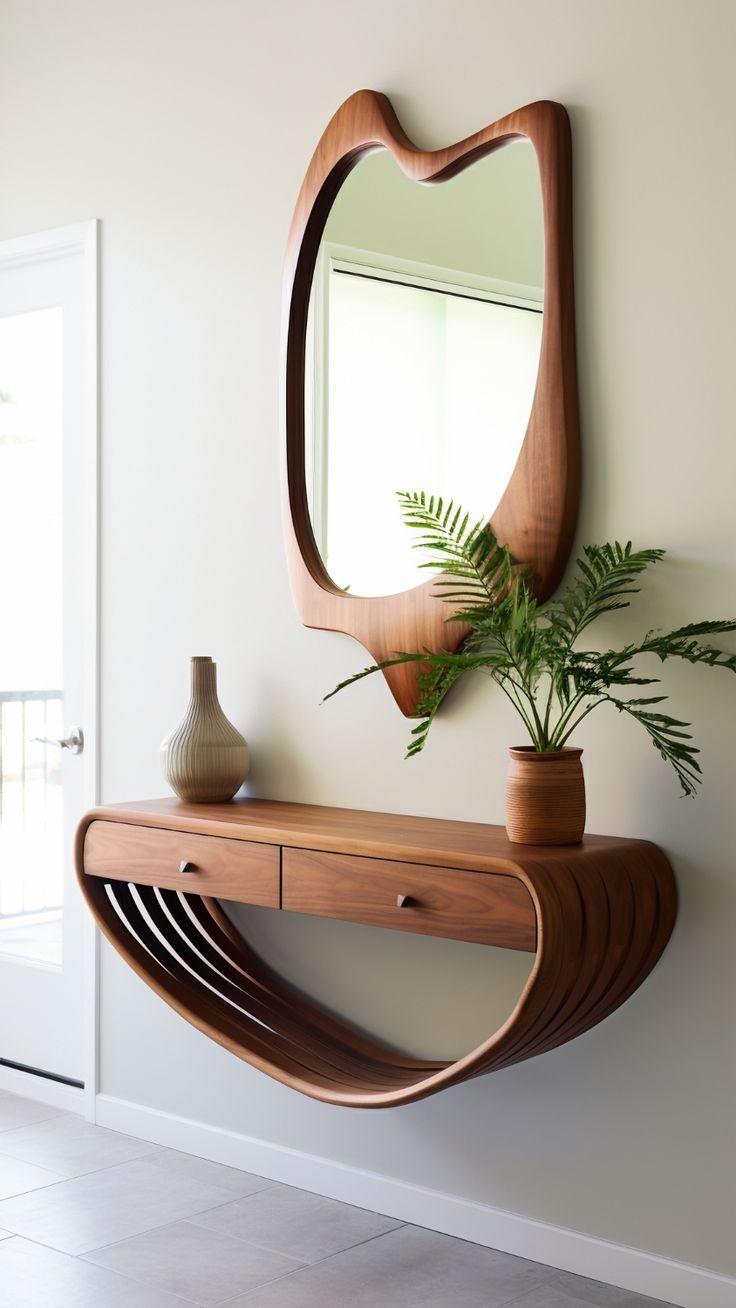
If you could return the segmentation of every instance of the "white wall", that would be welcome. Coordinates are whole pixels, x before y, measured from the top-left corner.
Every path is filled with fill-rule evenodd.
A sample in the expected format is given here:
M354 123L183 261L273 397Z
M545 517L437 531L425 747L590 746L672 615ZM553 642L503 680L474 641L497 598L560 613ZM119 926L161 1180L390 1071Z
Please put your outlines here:
M401 761L408 726L377 679L320 708L320 697L364 658L349 639L302 629L291 604L279 533L278 366L281 259L294 198L316 140L338 103L360 85L388 92L408 133L427 147L452 141L520 105L546 96L569 106L574 132L578 337L585 465L579 541L617 536L668 548L670 555L639 611L616 624L617 633L736 610L733 405L734 204L732 66L735 9L730 0L527 0L512 7L498 0L374 0L374 4L168 0L5 0L0 35L0 237L98 216L102 219L103 354L102 739L104 800L122 800L161 792L157 744L184 709L189 653L211 653L219 661L222 704L252 742L254 794L491 821L501 821L505 750L520 734L500 698L481 683L461 689L418 761ZM654 974L624 1008L571 1046L403 1110L363 1114L318 1105L269 1082L182 1024L106 948L102 968L102 1088L106 1093L307 1150L639 1248L733 1274L734 884L733 730L736 683L686 668L666 674L682 713L697 722L707 786L696 802L680 800L675 782L631 725L603 712L580 731L589 786L589 829L651 837L671 854L682 895L676 935ZM494 968L473 956L466 969L453 945L401 939L419 1014L426 980L467 998L467 1033L483 1031ZM270 925L272 943L312 977L322 972L333 929L318 923L300 945L292 924ZM362 1002L383 946L354 952L354 1003ZM445 1007L437 1026L454 1034L455 1018ZM401 1019L411 1039L412 997Z

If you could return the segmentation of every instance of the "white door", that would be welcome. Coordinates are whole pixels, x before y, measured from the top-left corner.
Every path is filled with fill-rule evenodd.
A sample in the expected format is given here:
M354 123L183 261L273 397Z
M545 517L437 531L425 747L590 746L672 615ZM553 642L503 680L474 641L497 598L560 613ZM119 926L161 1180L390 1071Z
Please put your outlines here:
M0 1063L78 1085L84 1082L84 916L72 862L73 831L84 809L94 802L96 547L96 224L91 223L0 244Z

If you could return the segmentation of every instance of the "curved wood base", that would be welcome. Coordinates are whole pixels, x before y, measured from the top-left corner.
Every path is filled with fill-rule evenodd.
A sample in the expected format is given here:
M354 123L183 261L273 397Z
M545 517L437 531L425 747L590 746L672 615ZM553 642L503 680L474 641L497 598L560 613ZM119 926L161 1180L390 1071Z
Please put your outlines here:
M518 859L503 861L504 874L520 878L531 895L537 919L538 945L534 967L515 1009L502 1027L466 1056L454 1062L433 1062L405 1057L326 1012L278 977L243 939L214 900L198 894L87 874L83 866L84 826L78 845L80 881L85 898L106 936L142 979L194 1026L255 1067L296 1090L328 1103L358 1107L389 1107L418 1100L455 1083L520 1062L573 1039L605 1018L626 1000L653 969L671 933L676 914L676 894L671 867L660 849L645 842L601 840L564 850L517 847Z

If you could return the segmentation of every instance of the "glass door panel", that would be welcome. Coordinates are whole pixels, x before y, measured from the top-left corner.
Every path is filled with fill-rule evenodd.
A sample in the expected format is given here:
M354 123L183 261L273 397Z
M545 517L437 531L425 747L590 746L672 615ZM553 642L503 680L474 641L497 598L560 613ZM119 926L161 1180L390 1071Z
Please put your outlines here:
M63 423L63 309L56 307L0 317L0 633L0 953L62 965L63 846L62 773L59 751L41 742L63 734L62 646L62 445Z
M95 310L90 290L89 241L95 242L92 224L19 242L0 242L0 994L13 996L13 1003L0 1004L0 1064L43 1072L45 1076L81 1084L83 1077L83 910L72 867L73 832L83 810L95 801L89 754L69 746L73 727L87 726L94 655L90 656L89 614L94 612L94 531L94 423L87 400L95 387Z

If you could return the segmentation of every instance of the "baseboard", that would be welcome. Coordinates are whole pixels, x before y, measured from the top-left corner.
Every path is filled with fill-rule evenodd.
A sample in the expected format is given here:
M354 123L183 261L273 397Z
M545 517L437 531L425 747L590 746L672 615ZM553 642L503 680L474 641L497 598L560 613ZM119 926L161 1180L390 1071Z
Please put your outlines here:
M732 1308L736 1298L736 1279L683 1263L415 1185L391 1177L357 1169L330 1160L104 1095L96 1098L96 1123L168 1147L232 1166L411 1223L598 1280L686 1308Z
M81 1088L67 1085L39 1075L6 1067L0 1064L0 1090L35 1100L69 1112L83 1114L85 1107L85 1091Z

